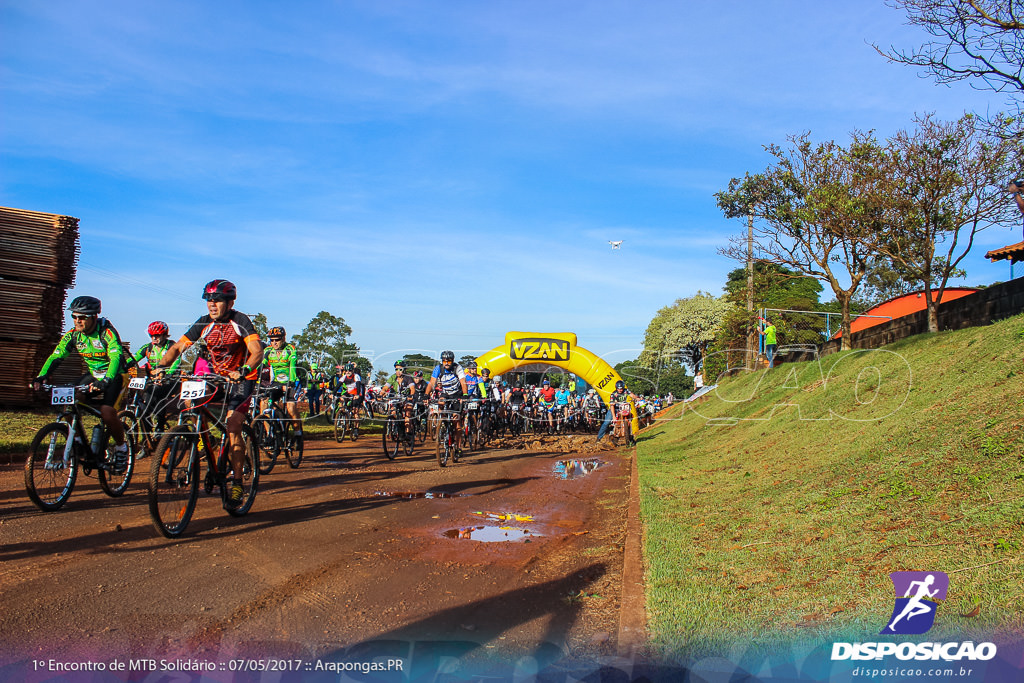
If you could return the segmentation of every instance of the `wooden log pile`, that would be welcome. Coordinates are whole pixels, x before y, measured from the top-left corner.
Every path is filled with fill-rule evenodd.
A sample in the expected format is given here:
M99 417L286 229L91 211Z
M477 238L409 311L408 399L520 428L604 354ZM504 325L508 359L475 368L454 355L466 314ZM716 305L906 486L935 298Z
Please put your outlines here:
M77 218L4 207L0 207L0 406L31 406L34 397L28 386L60 338L64 325L66 293L74 284L80 250ZM84 373L80 358L72 355L64 361L59 376L77 377Z

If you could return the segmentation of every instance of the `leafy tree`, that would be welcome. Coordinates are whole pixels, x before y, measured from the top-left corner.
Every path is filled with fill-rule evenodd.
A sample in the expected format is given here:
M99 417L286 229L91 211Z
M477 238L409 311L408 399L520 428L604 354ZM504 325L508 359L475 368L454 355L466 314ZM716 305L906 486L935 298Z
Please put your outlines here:
M672 357L682 351L695 369L700 363L709 344L713 341L727 314L734 306L724 297L715 297L708 293L699 291L695 296L677 300L673 305L661 308L649 324L645 334L643 351L637 361L648 367L659 367L659 359L667 354Z
M941 122L929 114L915 118L916 129L899 131L888 143L887 196L884 239L876 245L877 253L889 259L899 273L920 284L925 291L929 331L938 332L937 309L948 280L959 272L957 268L970 251L979 232L992 226L1014 226L1019 219L1016 206L1006 198L1007 179L1018 173L1024 159L1021 138L1013 133L1014 121L1010 119L983 122L970 113L953 122Z
M637 395L664 395L670 392L676 396L685 396L693 392L694 378L686 372L686 367L679 357L661 357L659 366L652 367L638 359L615 364L615 369L622 377L628 389Z
M262 313L257 313L250 317L259 336L262 340L266 340L268 336L268 332L269 328L267 316Z
M321 367L328 367L352 361L356 362L362 377L369 377L373 367L371 362L360 355L358 346L347 341L347 336L353 332L343 318L331 315L328 311L321 311L312 319L302 331L292 337L292 343L304 359L316 361Z
M381 386L387 383L389 377L389 373L385 370L380 370L375 374L373 381L375 385Z
M728 190L716 194L719 206L727 216L752 215L757 216L752 238L762 259L794 270L803 275L814 277L829 285L842 310L843 346L849 348L850 302L864 277L872 247L881 232L882 209L879 191L882 184L878 161L885 154L872 135L855 131L847 148L833 141L813 145L807 133L790 137L787 149L773 144L766 148L777 160L763 174L730 181ZM734 238L721 253L737 260L745 260L747 236Z
M914 279L913 274L907 272L897 264L893 264L889 259L877 255L869 264L869 268L864 281L864 289L859 303L862 310L866 310L891 299L915 292L922 288L922 283ZM966 276L966 271L955 267L950 273L950 277L958 279ZM943 257L937 257L936 262L938 272L946 267ZM936 289L940 285L937 271L932 277L932 288Z
M471 361L475 362L477 357L474 355L469 354L463 356L458 360L458 364L464 368L467 367L468 363Z
M874 44L874 49L890 61L917 67L944 84L966 80L975 87L1008 94L1008 100L1018 107L1024 96L1024 81L1021 76L1024 65L1024 6L1014 1L996 0L886 0L891 7L905 11L910 24L922 28L931 38L918 48L903 51L891 46L887 51Z
M416 353L406 353L403 357L407 364L407 368L409 372L420 370L427 376L432 372L434 368L440 361L422 354Z

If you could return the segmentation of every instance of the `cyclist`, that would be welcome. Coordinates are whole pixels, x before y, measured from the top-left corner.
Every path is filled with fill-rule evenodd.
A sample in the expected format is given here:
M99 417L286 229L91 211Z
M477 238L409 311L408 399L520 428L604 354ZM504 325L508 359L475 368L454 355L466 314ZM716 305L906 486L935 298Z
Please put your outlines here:
M563 425L566 424L569 418L570 398L570 393L567 387L560 387L555 394L555 409L557 414L559 415Z
M316 362L310 362L310 368L307 374L307 390L308 416L312 418L320 414L321 410L321 406L322 384L327 380L324 372L320 370Z
M591 388L587 390L587 394L582 403L583 411L589 427L595 426L601 419L602 404L600 399L597 395L595 389Z
M154 321L148 326L147 331L151 341L140 348L138 352L134 354L134 361L141 370L144 366L148 376L152 377L158 374L156 368L160 359L173 344L168 338L169 332L168 325L162 321ZM150 384L144 391L142 405L143 415L147 415L151 412L162 406L164 411L171 407L166 400L172 389L172 384ZM181 361L180 356L170 367L171 372L176 371Z
M554 427L554 422L553 413L555 409L555 398L556 392L554 388L550 386L550 381L545 377L542 382L542 387L537 395L537 398L542 410L547 416L547 421L552 430Z
M127 369L127 355L116 330L107 318L100 318L101 304L99 299L89 296L78 296L69 305L74 328L64 334L33 382L33 388L38 392L49 375L69 353L69 347L73 346L85 362L90 373L78 379L77 385L92 385L91 393L100 394L100 413L104 423L115 442L111 465L115 474L124 473L128 462L128 452L123 425L118 418L115 407L124 386L124 373ZM50 470L57 466L48 461L45 467Z
M280 326L275 326L268 331L268 338L270 342L270 348L264 351L264 363L269 366L270 374L271 398L283 398L287 414L292 418L295 437L302 437L302 427L295 395L296 370L297 354L295 347L285 341L286 333L284 328ZM266 409L264 404L260 409Z
M429 396L437 386L444 404L444 410L456 412L455 447L457 451L460 447L462 426L462 414L460 408L460 401L468 392L466 377L464 370L454 360L454 351L446 350L441 353L441 363L434 367L426 392Z
M627 443L631 445L635 445L635 439L632 433L632 421L630 411L620 409L620 404L629 404L633 395L627 390L623 380L617 380L615 387L615 391L610 395L608 403L612 411L613 419L617 421L621 419L625 420L625 428L627 431Z
M413 400L416 395L416 383L413 377L405 372L407 367L407 362L403 359L395 361L394 366L395 372L388 379L386 386L390 386L396 394L406 399L403 404L403 410L405 419L407 434L411 435L410 422L414 407Z
M353 433L357 438L359 433L359 413L364 401L366 388L360 376L357 372L356 362L350 362L345 365L345 373L340 376L335 390L341 403L351 408L354 419ZM339 409L343 406L339 402Z
M200 317L180 339L160 358L159 367L166 369L188 348L201 340L205 341L212 373L230 379L233 383L225 387L219 386L210 401L223 403L226 414L225 422L229 441L229 452L233 473L229 488L228 505L237 507L243 499L242 476L245 458L240 434L263 356L263 348L256 330L249 317L233 308L237 292L235 285L227 280L215 279L204 285L202 297L207 303L208 314Z

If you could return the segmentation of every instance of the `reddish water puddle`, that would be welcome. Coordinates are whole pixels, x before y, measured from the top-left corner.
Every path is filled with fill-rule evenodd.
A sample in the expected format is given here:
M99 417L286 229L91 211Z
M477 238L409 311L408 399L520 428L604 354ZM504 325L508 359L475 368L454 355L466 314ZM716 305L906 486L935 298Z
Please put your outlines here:
M443 535L448 538L486 542L507 542L521 540L528 543L531 537L538 536L527 529L509 527L487 526L475 526L444 531Z
M556 477L565 480L577 479L585 476L591 473L598 468L607 464L606 462L594 459L583 460L579 459L570 460L557 461L554 467L554 473Z

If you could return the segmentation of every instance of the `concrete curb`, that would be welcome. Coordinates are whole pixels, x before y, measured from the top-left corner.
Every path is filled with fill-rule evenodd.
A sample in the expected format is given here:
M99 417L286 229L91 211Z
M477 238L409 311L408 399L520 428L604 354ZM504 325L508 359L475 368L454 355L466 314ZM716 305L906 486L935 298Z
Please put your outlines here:
M618 639L618 655L632 660L647 640L643 557L642 553L643 529L640 519L640 502L637 457L635 445L632 452L630 491L627 510L626 531Z

